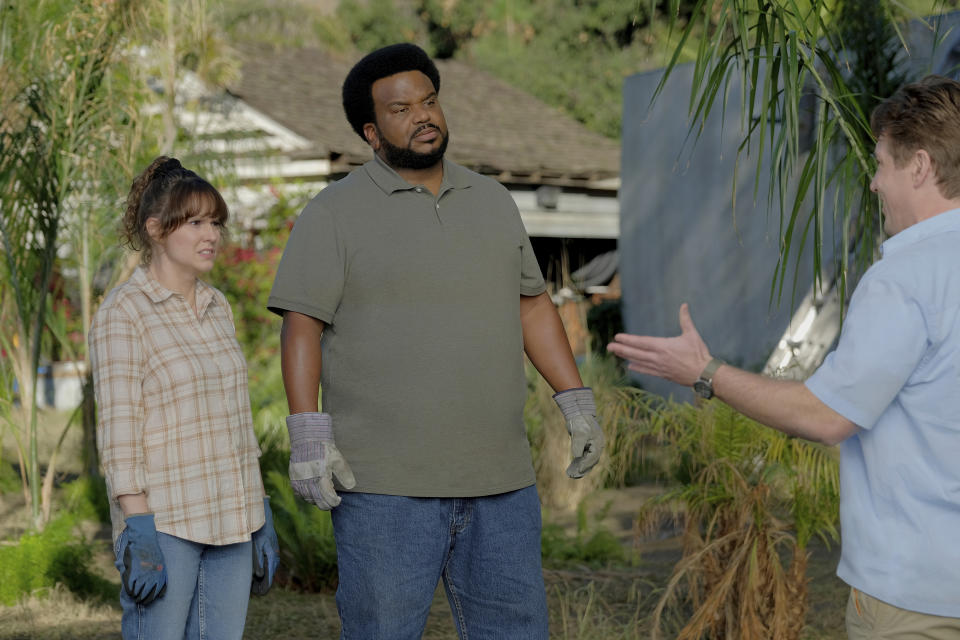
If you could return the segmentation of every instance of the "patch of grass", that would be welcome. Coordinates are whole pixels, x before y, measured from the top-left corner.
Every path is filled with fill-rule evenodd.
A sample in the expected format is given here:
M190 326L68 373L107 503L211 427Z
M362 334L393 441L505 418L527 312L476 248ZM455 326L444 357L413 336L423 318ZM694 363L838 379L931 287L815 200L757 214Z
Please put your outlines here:
M633 572L605 572L601 575L585 571L581 573L571 572L547 573L546 578L551 627L551 637L580 640L631 640L649 637L649 613L655 603L658 583L647 576Z
M322 638L335 638L339 636L340 626L333 592L311 593L296 591L274 586L264 597L251 597L249 605L244 638L250 640L260 640L272 638L292 640Z
M22 600L12 607L0 607L0 640L120 640L120 606L85 601L63 586L51 587L43 597L32 596Z

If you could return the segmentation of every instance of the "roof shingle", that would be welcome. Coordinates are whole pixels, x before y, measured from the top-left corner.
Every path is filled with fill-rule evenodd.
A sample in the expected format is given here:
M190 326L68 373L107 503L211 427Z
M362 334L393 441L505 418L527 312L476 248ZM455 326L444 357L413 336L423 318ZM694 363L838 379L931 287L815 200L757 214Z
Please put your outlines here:
M437 60L441 77L441 101L451 134L448 157L479 172L498 176L502 181L586 185L619 176L620 152L618 143L591 131L570 117L487 73L457 61ZM330 158L341 170L364 162L371 157L371 150L350 128L341 106L341 85L353 63L335 59L319 49L276 50L261 48L242 50L242 78L229 88L233 94L288 128L317 143L316 153Z

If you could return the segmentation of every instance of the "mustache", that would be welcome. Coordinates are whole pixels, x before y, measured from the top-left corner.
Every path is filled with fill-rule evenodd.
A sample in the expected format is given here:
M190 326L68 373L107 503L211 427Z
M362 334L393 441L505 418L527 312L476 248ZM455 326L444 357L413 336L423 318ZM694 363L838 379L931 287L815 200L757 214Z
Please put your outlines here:
M442 135L442 131L437 126L433 124L428 123L423 125L422 125L416 129L413 133L410 138L412 139L418 135L425 130L430 129L435 129L438 133Z

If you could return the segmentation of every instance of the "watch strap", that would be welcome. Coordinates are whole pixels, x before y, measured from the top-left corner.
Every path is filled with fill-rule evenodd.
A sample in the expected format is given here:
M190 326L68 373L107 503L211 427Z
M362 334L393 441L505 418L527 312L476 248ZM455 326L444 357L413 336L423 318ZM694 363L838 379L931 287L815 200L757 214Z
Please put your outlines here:
M724 362L718 358L712 358L708 364L705 367L699 377L699 380L703 381L709 384L712 384L713 377L720 366L724 364Z

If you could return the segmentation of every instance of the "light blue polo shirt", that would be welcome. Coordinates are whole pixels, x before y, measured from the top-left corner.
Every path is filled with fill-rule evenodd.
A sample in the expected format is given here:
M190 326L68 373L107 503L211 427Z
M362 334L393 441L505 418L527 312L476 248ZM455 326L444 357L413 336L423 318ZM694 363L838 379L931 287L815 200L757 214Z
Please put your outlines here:
M882 245L882 258L868 270L853 294L837 348L805 385L824 403L859 426L860 430L840 445L842 553L837 575L850 585L882 601L912 611L960 618L960 212L957 208L904 229Z

